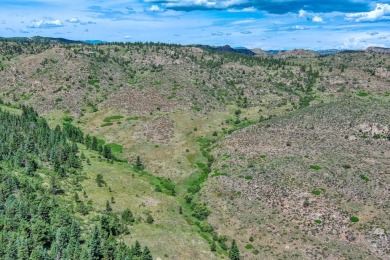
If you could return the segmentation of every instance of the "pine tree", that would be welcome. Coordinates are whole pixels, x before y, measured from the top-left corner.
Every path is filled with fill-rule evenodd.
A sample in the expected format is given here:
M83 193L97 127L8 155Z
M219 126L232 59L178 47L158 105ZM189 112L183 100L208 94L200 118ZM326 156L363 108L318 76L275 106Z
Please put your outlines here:
M103 156L108 159L111 159L112 158L112 154L110 146L106 145L103 147Z
M133 215L131 211L129 209L125 209L121 214L122 221L127 224L131 224L134 223L135 220Z
M53 258L57 259L61 259L62 257L63 252L66 248L68 243L68 230L65 228L62 227L58 229L56 233L56 237L55 241L52 245L51 250L51 254Z
M89 260L96 260L101 259L102 256L101 251L101 240L97 226L95 226L89 240L88 257Z
M112 208L109 201L106 201L106 211L108 212L112 211Z
M68 245L66 249L66 257L63 258L71 259L75 259L75 253L77 254L80 249L79 239L80 237L80 228L78 222L74 221L73 221L71 226L70 229L69 240Z
M140 156L137 156L136 162L136 166L140 169L142 169L140 170L144 169L143 163L142 162L140 158Z
M240 260L239 250L235 240L233 240L232 243L231 248L229 254L229 258L232 260Z
M98 141L96 137L93 137L92 139L91 148L92 150L96 150L97 152L98 148Z
M153 260L153 258L149 249L146 245L145 247L142 254L142 260Z
M28 246L27 242L25 238L19 237L17 240L17 259L20 260L28 260L29 258Z
M211 251L214 252L216 251L216 245L215 241L213 241L210 247Z
M29 260L49 260L49 257L46 250L41 246L37 246L36 248L32 250Z
M140 243L137 241L139 240L137 240L134 245L133 247L132 245L131 252L133 256L138 256L138 257L142 255L142 252Z
M17 259L18 248L17 247L16 240L12 235L9 239L8 244L6 249L5 260L13 260Z

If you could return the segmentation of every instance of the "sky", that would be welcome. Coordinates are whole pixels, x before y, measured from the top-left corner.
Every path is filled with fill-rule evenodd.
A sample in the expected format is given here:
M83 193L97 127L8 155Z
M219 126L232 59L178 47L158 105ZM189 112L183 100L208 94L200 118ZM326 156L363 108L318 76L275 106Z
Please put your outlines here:
M127 1L111 0L0 0L0 37L30 37L35 36L58 37L76 40L93 40L131 42L159 42L185 44L206 44L216 46L227 45L268 50L310 49L314 50L335 49L364 49L370 46L390 47L390 0L373 1L361 0L131 0Z

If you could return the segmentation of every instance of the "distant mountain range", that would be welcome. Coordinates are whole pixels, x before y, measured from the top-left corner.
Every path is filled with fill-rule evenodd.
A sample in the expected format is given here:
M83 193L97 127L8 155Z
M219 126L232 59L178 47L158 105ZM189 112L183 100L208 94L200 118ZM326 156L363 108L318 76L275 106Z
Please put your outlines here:
M251 56L263 56L269 54L277 54L281 55L284 53L298 53L303 51L307 52L311 52L315 55L325 56L340 53L360 52L365 50L350 50L346 49L342 50L338 49L318 50L314 51L310 50L269 50L253 49L253 50L243 47L231 47L230 45L218 46L214 46L198 44L191 45L189 46L197 47L203 49L210 50L243 54ZM96 40L84 40L86 41L71 40L63 38L55 38L49 37L36 36L32 37L0 37L0 41L20 42L33 43L64 44L102 44L107 43L106 41ZM390 48L377 47L373 46L374 47L368 47L365 51L369 52L373 52L386 54L390 53Z

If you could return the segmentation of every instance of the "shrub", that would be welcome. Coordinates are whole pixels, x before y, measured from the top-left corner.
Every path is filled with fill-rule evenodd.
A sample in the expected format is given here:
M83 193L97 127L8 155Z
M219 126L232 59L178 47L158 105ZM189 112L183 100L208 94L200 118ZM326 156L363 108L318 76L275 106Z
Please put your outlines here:
M126 209L122 211L121 216L122 221L127 224L131 224L135 222L135 219L132 213L129 209Z
M321 190L317 189L313 189L315 190L312 190L312 193L316 195L320 195L321 194Z
M370 181L369 180L369 178L363 174L360 174L360 178L366 182Z
M316 222L314 223L321 224L322 222L322 221L318 219L314 221Z
M248 244L244 247L247 249L253 249L253 245L252 244Z
M146 221L148 224L153 224L154 222L154 221L153 217L149 214L148 215Z
M344 164L342 167L345 169L350 169L351 167L352 166L348 164Z
M192 215L200 220L206 220L210 213L210 211L205 205L201 204L195 204L194 208L193 209L193 213Z
M100 126L102 127L111 126L114 124L110 122L109 123L105 123Z
M320 170L321 168L321 166L317 165L310 165L310 168L316 170Z
M359 222L359 218L355 216L351 216L353 217L350 217L350 221L355 223L358 222Z

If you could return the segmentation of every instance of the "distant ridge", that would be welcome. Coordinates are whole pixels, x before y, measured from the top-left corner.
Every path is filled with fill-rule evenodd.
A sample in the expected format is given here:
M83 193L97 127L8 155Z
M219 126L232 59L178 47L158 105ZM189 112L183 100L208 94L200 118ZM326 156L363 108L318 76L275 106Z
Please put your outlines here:
M233 48L229 45L221 46L200 45L190 45L196 47L197 47L202 49L218 51L227 52L244 54L252 56L255 56L256 54L256 53L246 48L241 47L239 48Z
M260 56L265 57L277 55L280 56L285 56L286 54L290 56L294 56L294 54L298 54L298 56L301 56L303 52L306 52L306 56L310 52L317 55L322 56L326 56L335 54L340 53L345 53L368 52L372 52L384 54L390 54L390 48L372 46L367 48L366 50L330 49L320 50L298 49L294 50L270 50L254 49L252 50L245 47L232 47L229 45L219 46L215 46L199 44L191 44L187 46L197 47L202 49L234 53L238 53L247 55L252 56ZM37 36L31 37L0 37L0 41L15 42L31 43L48 44L94 44L92 45L101 44L107 44L110 42L99 40L87 40L83 41L77 40L72 40L64 38L60 38ZM295 53L299 50L300 53Z
M80 44L84 42L80 41L76 41L63 38L56 38L37 36L33 36L35 37L9 37L11 38L0 37L0 41L18 42L29 43L51 44L56 44L60 43L65 44Z
M369 47L365 50L368 52L373 52L385 54L390 54L390 48L377 47L371 46L373 47Z
M88 40L84 41L84 43L95 44L101 44L108 43L106 41L96 40Z

